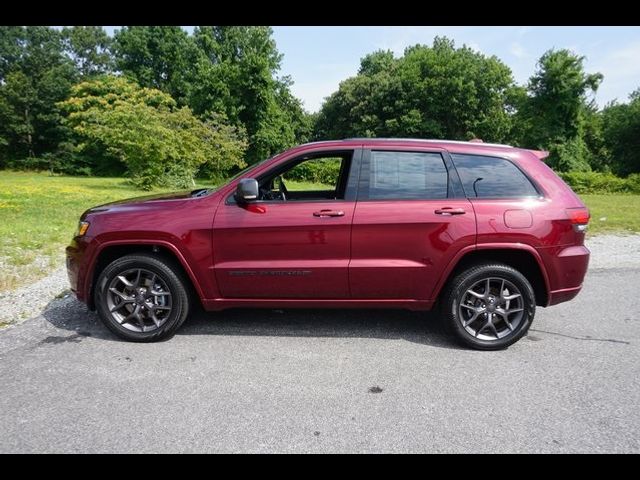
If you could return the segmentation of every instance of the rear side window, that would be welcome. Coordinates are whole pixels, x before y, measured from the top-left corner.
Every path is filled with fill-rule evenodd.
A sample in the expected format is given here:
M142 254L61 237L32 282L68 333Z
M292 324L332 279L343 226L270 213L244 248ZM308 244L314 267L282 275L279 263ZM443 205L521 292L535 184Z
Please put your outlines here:
M407 152L372 151L369 173L369 199L436 199L447 198L448 174L441 155L437 153Z
M450 154L463 185L467 198L498 198L505 197L509 198L532 197L538 197L539 193L531 182L518 167L509 161L501 158L475 155Z

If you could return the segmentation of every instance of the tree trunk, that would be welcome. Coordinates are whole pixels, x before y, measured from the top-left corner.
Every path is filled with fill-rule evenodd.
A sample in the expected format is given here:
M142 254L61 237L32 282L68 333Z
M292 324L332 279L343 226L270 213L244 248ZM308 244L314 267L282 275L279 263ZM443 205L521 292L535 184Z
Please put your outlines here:
M33 149L33 144L31 130L32 130L29 115L29 108L25 106L24 118L25 116L25 122L27 126L27 142L28 154L30 158L34 158L35 156Z

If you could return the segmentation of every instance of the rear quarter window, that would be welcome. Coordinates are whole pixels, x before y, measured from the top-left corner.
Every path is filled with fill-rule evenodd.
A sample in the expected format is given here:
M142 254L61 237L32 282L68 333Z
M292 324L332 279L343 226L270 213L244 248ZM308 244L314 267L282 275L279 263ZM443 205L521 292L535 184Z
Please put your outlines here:
M453 162L461 180L466 196L470 198L509 198L538 197L540 194L532 183L523 172L510 161L502 158L476 155L451 154Z

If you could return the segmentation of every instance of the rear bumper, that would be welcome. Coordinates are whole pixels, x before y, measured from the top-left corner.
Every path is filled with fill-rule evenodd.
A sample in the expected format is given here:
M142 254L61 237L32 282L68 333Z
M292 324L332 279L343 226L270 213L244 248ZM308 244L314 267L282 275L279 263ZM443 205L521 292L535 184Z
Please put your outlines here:
M571 246L548 249L540 249L547 251L541 252L549 277L550 288L547 306L554 305L571 300L577 296L581 289L588 267L590 256L590 251L584 246Z
M550 306L569 301L576 297L582 289L582 285L578 286L580 287L575 287L567 289L556 290L549 293L549 299L548 306Z

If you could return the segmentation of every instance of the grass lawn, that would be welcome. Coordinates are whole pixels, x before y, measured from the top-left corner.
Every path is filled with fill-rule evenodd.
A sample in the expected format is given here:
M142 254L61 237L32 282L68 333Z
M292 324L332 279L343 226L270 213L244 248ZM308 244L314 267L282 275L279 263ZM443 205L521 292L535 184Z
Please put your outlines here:
M593 235L601 233L640 233L640 195L590 195L584 194L580 196L590 210L591 214L591 220L589 225L588 234Z
M55 177L44 174L0 171L0 292L43 277L53 268L62 264L64 248L71 239L81 213L89 207L115 200L146 194L127 184L125 180L117 178ZM605 232L640 232L640 196L626 195L581 195L591 210L592 216L589 235ZM287 188L305 190L319 188L319 185L286 180Z
M59 177L46 174L0 171L0 291L6 290L44 276L53 268L62 264L64 256L64 248L69 242L76 228L79 217L84 210L93 206L111 201L146 194L129 185L122 178Z

